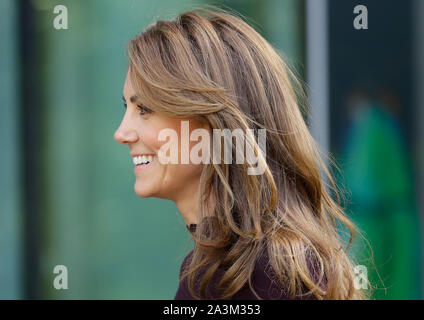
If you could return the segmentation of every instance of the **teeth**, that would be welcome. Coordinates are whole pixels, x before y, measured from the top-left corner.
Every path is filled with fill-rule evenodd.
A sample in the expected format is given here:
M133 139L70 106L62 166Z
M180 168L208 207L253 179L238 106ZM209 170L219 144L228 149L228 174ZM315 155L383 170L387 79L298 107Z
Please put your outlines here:
M146 164L152 162L154 160L154 156L149 155L147 156L143 156L133 157L133 161L134 165Z

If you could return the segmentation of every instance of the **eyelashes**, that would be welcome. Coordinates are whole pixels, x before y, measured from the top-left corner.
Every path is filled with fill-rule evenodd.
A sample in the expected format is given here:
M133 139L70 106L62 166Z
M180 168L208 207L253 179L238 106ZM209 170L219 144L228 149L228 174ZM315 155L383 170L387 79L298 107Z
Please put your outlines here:
M139 110L141 115L149 114L153 112L152 110L143 105L137 105L137 107Z
M137 105L138 110L139 108L140 114L140 115L144 115L152 113L153 111L147 107L143 105ZM125 109L127 109L127 103L124 102L123 104Z

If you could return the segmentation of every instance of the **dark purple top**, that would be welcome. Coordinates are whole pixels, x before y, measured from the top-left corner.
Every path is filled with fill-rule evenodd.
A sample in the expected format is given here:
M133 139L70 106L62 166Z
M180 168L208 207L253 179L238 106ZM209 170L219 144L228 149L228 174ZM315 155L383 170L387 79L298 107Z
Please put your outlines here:
M259 259L252 274L252 286L261 299L270 300L287 300L291 299L284 288L282 288L274 272L273 272L266 254L264 254ZM218 269L212 277L207 292L207 299L217 300L216 286L223 274L223 270ZM249 283L247 282L230 300L256 300L258 299L249 287ZM187 279L186 277L183 281L180 281L174 300L193 300L188 288ZM185 258L181 266L180 273L180 278L184 268L186 267L190 260L193 253L192 249ZM297 299L316 299L312 296L304 296ZM194 287L194 291L198 294L198 288ZM192 233L193 229L191 224L189 229Z

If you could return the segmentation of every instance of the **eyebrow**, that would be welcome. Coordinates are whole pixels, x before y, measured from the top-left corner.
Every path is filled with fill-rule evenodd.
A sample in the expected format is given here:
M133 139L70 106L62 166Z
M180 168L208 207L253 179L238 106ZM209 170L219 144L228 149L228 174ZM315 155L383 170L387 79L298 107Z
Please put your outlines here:
M134 95L130 97L130 102L132 103L136 103L134 102L138 101L138 96L136 95ZM122 98L125 103L126 101L125 96L123 94Z

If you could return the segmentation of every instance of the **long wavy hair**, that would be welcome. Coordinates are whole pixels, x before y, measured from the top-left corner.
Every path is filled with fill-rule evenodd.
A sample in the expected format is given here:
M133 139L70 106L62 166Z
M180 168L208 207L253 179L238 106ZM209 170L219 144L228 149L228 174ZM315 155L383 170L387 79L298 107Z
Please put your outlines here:
M248 175L249 163L237 164L215 163L205 164L201 175L199 207L199 222L193 237L195 245L190 263L183 273L181 280L187 277L190 292L195 298L206 299L209 282L219 267L225 270L217 286L221 299L229 299L248 282L251 287L251 276L260 255L267 254L273 271L289 295L294 298L307 294L317 299L364 299L366 294L354 287L354 265L348 251L358 230L344 212L337 186L320 154L316 143L310 133L302 112L306 111L306 98L302 83L290 69L281 54L239 16L221 9L200 9L179 14L173 21L158 20L129 42L128 47L130 78L137 93L148 108L175 117L190 117L206 121L212 129L266 129L266 151L262 156L257 141L251 136L248 141L265 170L262 175ZM348 240L343 241L343 230L348 231ZM232 147L233 157L237 151L234 143ZM328 156L331 164L338 165ZM200 283L195 286L200 275Z

